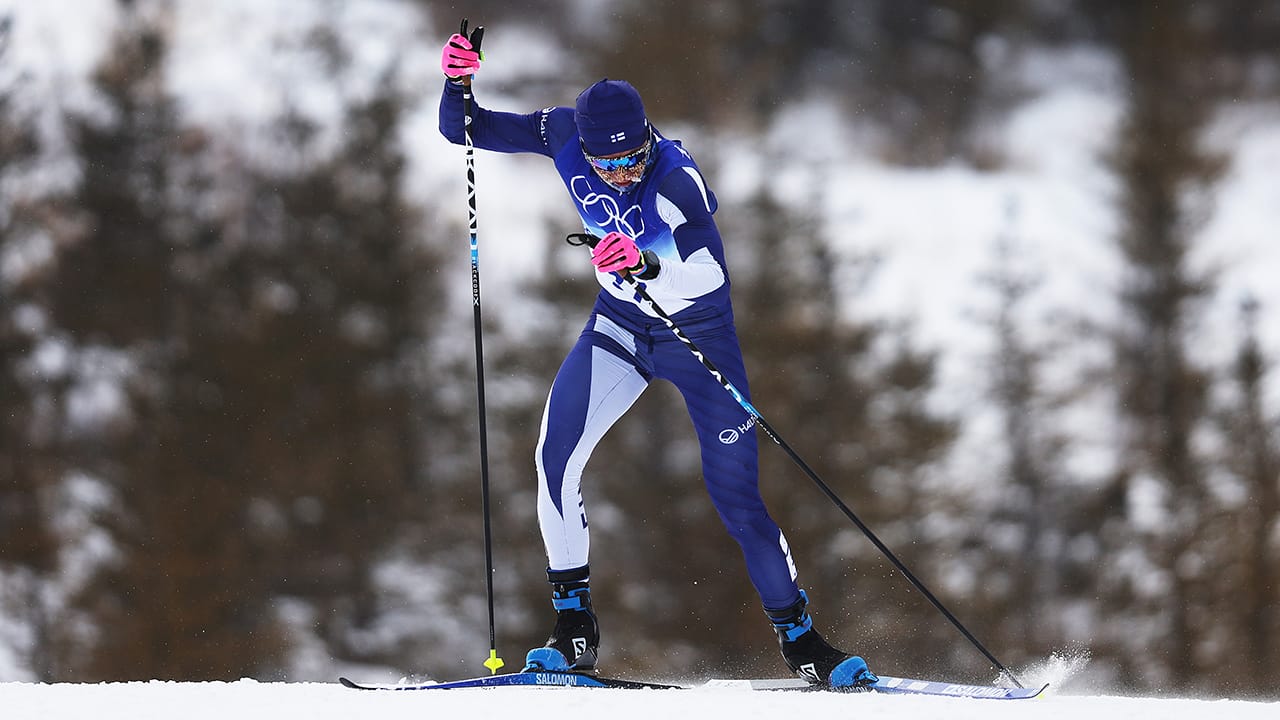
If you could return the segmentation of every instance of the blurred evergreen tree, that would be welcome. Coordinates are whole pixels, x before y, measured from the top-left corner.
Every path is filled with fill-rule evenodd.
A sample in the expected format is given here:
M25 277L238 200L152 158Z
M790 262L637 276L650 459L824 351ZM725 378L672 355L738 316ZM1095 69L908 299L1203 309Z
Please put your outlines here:
M1027 264L1026 251L1029 241L1016 233L1017 208L1011 199L1006 229L997 240L993 268L984 279L996 299L995 309L987 319L994 335L987 392L998 419L993 452L1002 457L988 482L955 499L972 509L972 520L964 531L973 563L974 610L978 617L1001 619L992 625L987 646L1011 668L1070 648L1066 617L1071 607L1092 603L1091 575L1098 558L1084 554L1078 548L1091 546L1093 519L1085 509L1096 499L1067 467L1072 437L1060 427L1062 409L1074 399L1072 389L1052 388L1045 376L1048 361L1068 344L1058 333L1038 331L1031 326L1044 321L1027 317L1029 301L1043 281Z
M117 404L88 412L72 392L59 397L65 435L64 456L93 482L99 482L110 501L97 507L97 521L110 535L111 548L88 583L74 591L57 649L59 679L232 678L262 672L282 663L283 644L261 587L261 555L242 531L247 494L241 478L223 472L245 449L224 447L215 427L198 425L218 389L191 383L190 366L201 360L199 343L217 309L206 305L198 269L200 244L214 231L187 206L185 169L202 145L200 136L182 130L176 105L163 86L169 40L162 20L145 9L122 3L121 23L94 78L105 112L73 119L73 143L84 171L67 205L76 209L80 234L62 247L47 291L53 322L68 338L84 375L73 381L121 398ZM94 629L89 635L74 630L85 623Z
M1037 16L1033 9L1012 0L988 1L960 0L761 0L688 3L673 0L619 3L612 25L577 39L597 60L589 65L604 75L629 79L641 89L655 119L674 118L703 125L758 130L768 125L792 101L806 96L835 101L842 109L878 130L879 150L889 161L909 165L931 165L958 160L982 166L993 162L984 124L999 116L1021 92L1000 71L1023 39L1021 30Z
M424 414L430 379L421 377L442 298L434 279L435 252L422 236L423 218L403 199L404 161L398 137L404 102L385 80L376 95L345 110L341 143L329 157L296 171L257 171L245 178L243 216L227 219L245 243L219 257L203 329L192 338L191 366L183 369L191 430L211 434L207 469L240 486L238 518L262 565L254 594L300 600L314 611L314 626L335 656L397 664L397 646L361 643L361 630L375 623L383 606L374 581L379 562L430 509L427 486L429 435L438 424ZM282 145L303 157L310 130L295 118L283 119Z
M1011 82L1001 71L1024 39L1020 34L1035 13L1017 0L907 0L874 0L858 4L862 12L848 12L841 25L845 41L831 48L848 58L844 64L853 70L842 83L837 67L827 67L833 85L845 88L855 107L877 121L891 141L887 159L905 165L935 165L959 160L980 165L993 161L983 143L984 123L996 121L1017 95L1017 88L997 85ZM861 85L849 87L849 78L861 79Z
M1277 582L1280 565L1280 552L1275 541L1275 529L1280 521L1280 419L1266 411L1267 382L1274 360L1266 355L1259 341L1257 324L1262 312L1257 300L1247 299L1242 306L1243 339L1235 356L1231 377L1233 390L1216 415L1225 441L1220 462L1233 483L1235 499L1213 516L1210 536L1221 544L1213 556L1218 567L1215 605L1221 609L1217 632L1211 638L1215 645L1229 650L1216 655L1223 677L1221 686L1270 697L1280 677L1277 655L1280 641L1280 586Z
M1203 26L1196 23L1194 2L1140 2L1114 7L1117 47L1130 81L1128 105L1110 162L1120 181L1120 232L1116 242L1126 267L1120 297L1121 315L1114 339L1118 420L1122 426L1119 484L1124 494L1126 527L1107 538L1110 552L1126 559L1103 571L1110 630L1104 634L1117 642L1131 682L1150 687L1201 689L1215 677L1215 666L1200 648L1214 614L1209 597L1214 583L1213 559L1205 551L1209 467L1194 438L1204 429L1210 380L1208 370L1194 360L1189 347L1198 309L1213 290L1213 278L1193 271L1189 258L1205 208L1199 205L1221 168L1221 161L1202 148L1200 137L1214 107L1203 68L1211 56ZM1134 632L1136 624L1150 628L1149 632Z
M33 232L32 219L40 214L43 199L15 193L0 198L0 615L18 620L26 626L26 641L14 649L38 679L49 680L48 636L49 630L47 580L57 563L57 546L49 516L49 503L55 478L56 461L48 449L47 429L35 420L40 397L33 366L43 314L32 298L42 238ZM24 84L20 78L0 78L0 186L17 187L39 158L40 148L34 117L19 107L18 96ZM11 15L0 15L0 65L9 51L12 25Z
M30 393L21 380L21 364L33 347L32 337L20 329L16 315L20 301L21 277L0 276L0 440L0 517L0 558L22 565L40 563L42 541L35 489L24 469L26 454L23 450L32 443L24 420L30 416ZM0 171L7 176L36 154L34 132L29 121L20 116L13 106L13 87L0 87ZM6 198L0 209L0 258L16 256L22 239L14 219L15 203ZM8 46L10 19L3 15L0 19L0 60L4 59Z
M107 359L126 403L103 417L70 435L64 449L69 461L110 490L98 521L109 531L114 551L72 604L94 633L80 636L69 621L58 653L60 679L283 677L289 670L294 630L311 628L329 643L334 656L394 661L395 648L360 643L360 632L381 609L374 574L405 528L422 522L423 506L409 501L422 486L431 421L421 414L422 366L440 297L432 281L433 255L420 233L422 218L403 199L404 160L398 138L404 102L386 81L374 96L345 110L338 148L313 154L312 132L295 117L284 119L277 164L240 156L198 129L184 128L163 86L168 39L153 16L126 8L120 30L94 79L109 111L75 121L75 146L85 171L70 203L79 210L83 234L61 250L48 290L54 323L71 338L83 365ZM312 619L289 614L302 606Z

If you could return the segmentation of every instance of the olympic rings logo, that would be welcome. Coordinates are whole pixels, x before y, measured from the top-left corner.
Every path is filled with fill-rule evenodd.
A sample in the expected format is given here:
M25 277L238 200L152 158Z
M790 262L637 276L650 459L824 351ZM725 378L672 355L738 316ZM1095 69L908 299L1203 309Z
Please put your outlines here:
M572 193L589 217L601 227L624 233L634 240L639 239L645 232L641 206L637 204L623 212L614 197L593 191L587 178L581 174L572 178L570 185Z

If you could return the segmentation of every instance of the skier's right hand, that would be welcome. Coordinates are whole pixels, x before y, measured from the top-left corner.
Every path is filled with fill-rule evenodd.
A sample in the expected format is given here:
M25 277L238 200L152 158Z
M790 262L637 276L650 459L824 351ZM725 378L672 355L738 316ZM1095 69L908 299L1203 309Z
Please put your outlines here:
M642 272L645 268L645 259L632 238L620 232L613 231L607 234L592 248L591 260L593 264L599 271L604 273L615 272L623 274L634 274Z
M455 80L475 74L479 70L481 58L479 52L473 48L470 40L462 34L454 33L442 49L441 68L446 77Z

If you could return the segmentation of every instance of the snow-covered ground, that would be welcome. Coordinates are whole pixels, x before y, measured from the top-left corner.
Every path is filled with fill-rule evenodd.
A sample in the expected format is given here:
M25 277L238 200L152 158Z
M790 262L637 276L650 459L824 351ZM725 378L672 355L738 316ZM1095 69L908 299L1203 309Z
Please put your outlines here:
M1272 720L1280 715L1280 704L1226 700L1162 699L1050 694L1033 700L1001 701L883 695L840 695L817 693L774 693L722 688L681 691L544 688L509 688L393 693L351 691L333 683L265 683L243 680L230 683L184 683L164 682L74 685L0 684L0 705L4 717L16 720L174 720L242 720L296 718L311 720L370 718L381 720L465 719L555 717L608 718L612 720L651 720L656 717L685 718L691 717L774 720L781 718L857 718L861 720L948 720L1057 719L1122 720L1156 718L1163 720L1202 720L1208 716L1230 720Z
M19 720L173 720L278 720L282 718L407 720L560 717L619 720L652 720L657 717L747 720L790 718L882 720L1080 720L1202 720L1208 716L1229 720L1270 720L1280 716L1280 701L1263 702L1221 698L1128 697L1101 693L1082 679L1087 656L1053 657L1032 667L1017 670L1025 686L1050 685L1038 699L1009 701L878 694L839 695L826 693L769 692L703 684L705 679L687 680L657 679L693 687L688 690L625 690L547 687L478 688L442 691L370 692L347 689L335 682L259 682L248 678L235 682L146 682L79 684L0 683L0 718ZM373 683L395 681L387 677L352 672L353 677ZM983 682L972 677L961 682Z

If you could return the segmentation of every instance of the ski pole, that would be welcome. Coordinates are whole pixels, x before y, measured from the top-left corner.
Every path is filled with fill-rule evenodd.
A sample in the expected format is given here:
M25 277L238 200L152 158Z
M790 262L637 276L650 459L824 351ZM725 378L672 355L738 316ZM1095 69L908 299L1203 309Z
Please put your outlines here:
M486 405L484 383L482 328L475 178L474 169L474 148L471 132L472 74L462 78L466 170L470 241L471 272L479 422L479 436L485 569L490 649L484 664L494 675L505 663L497 654L493 584L494 566L492 540L487 437ZM468 37L468 20L463 18L459 34L468 38L473 50L479 53L484 31L483 26L477 26Z
M869 540L909 581L942 614L996 667L1019 687L1024 687L1016 676L1003 665L918 578L840 498L772 427L761 414L649 295L644 287L628 274L620 273L621 277L645 304L690 351L720 384L756 422L765 432ZM572 233L565 238L570 245L594 247L600 238L588 233Z

